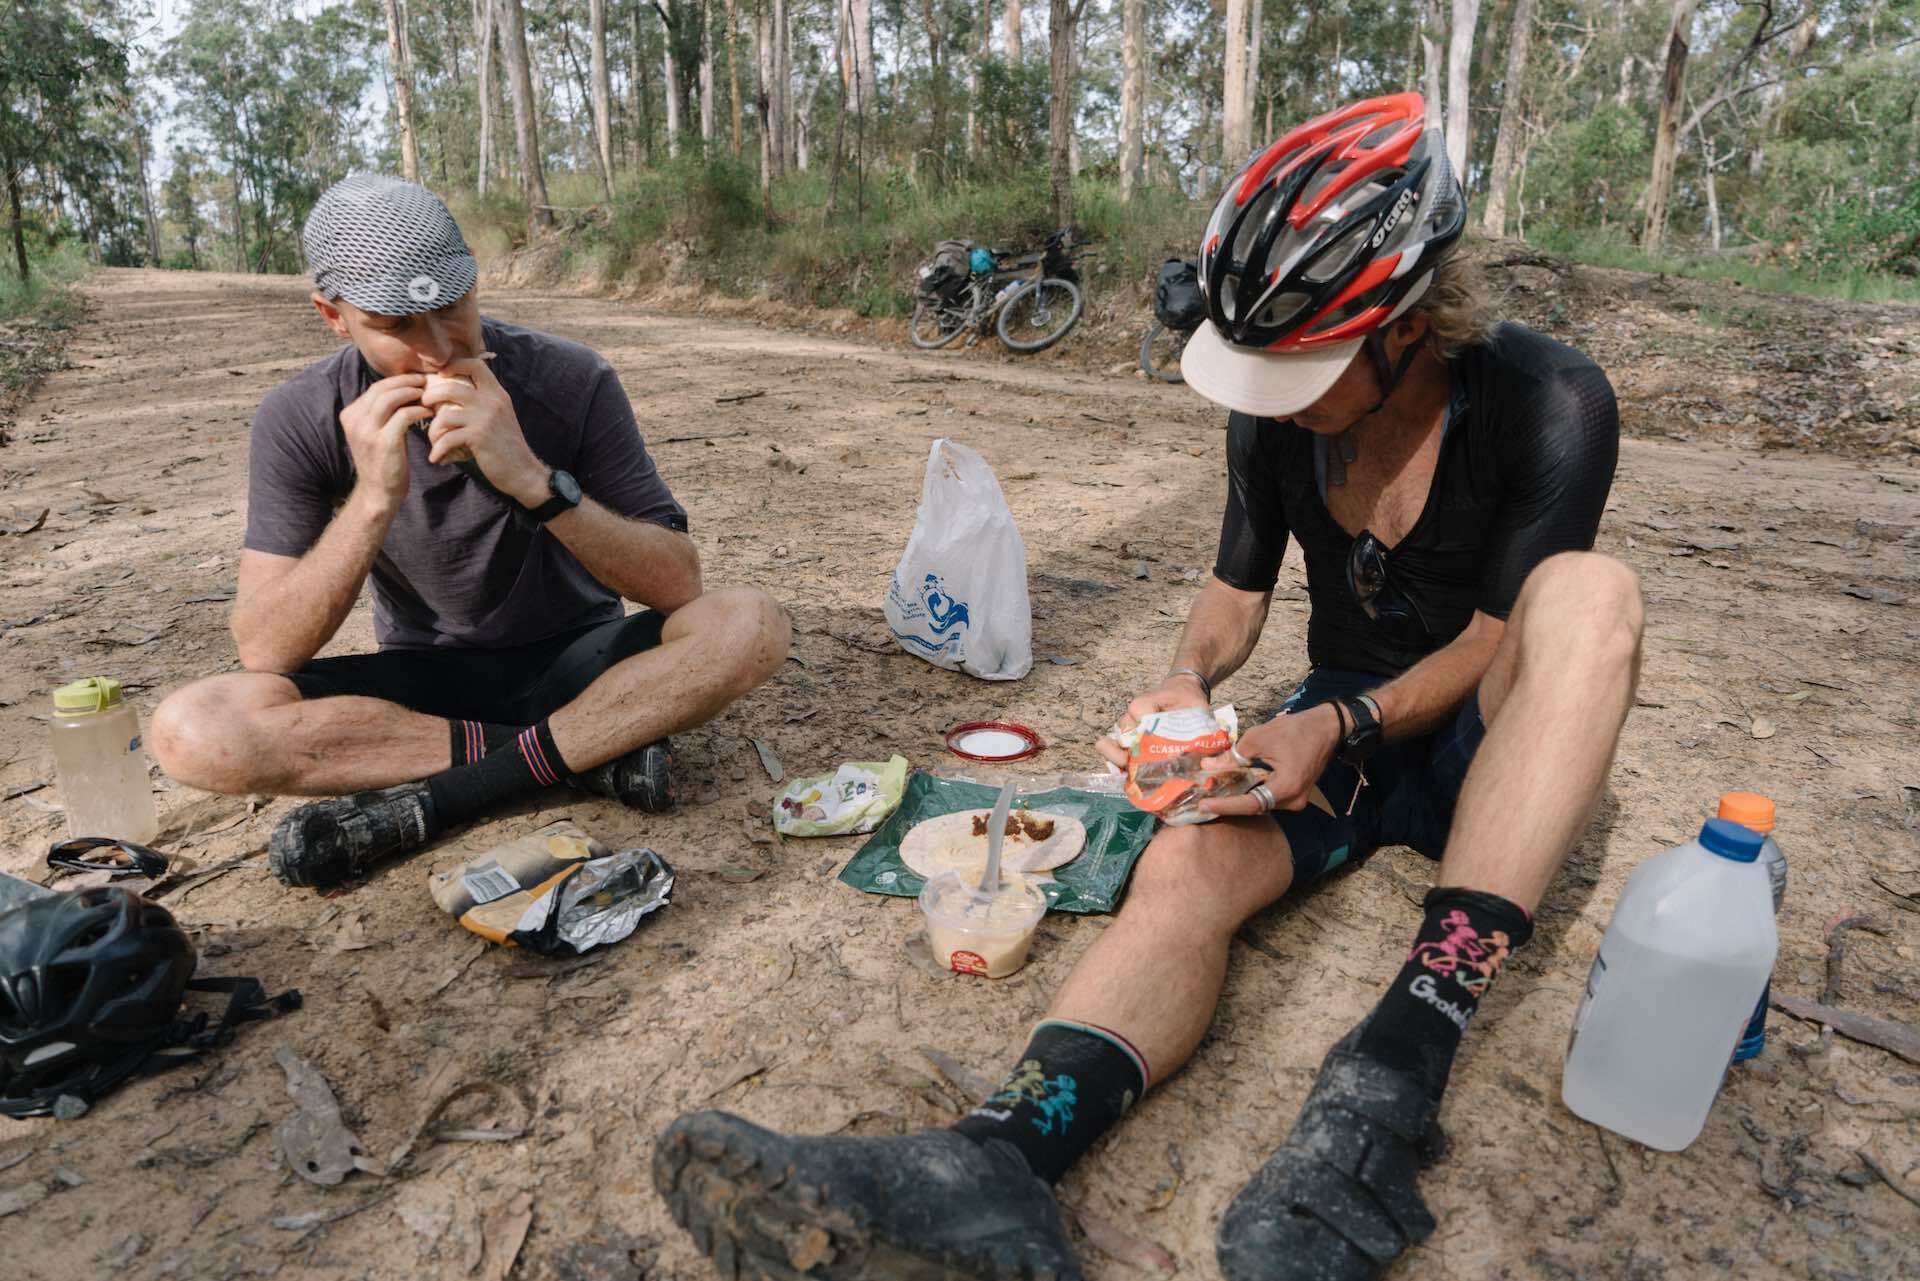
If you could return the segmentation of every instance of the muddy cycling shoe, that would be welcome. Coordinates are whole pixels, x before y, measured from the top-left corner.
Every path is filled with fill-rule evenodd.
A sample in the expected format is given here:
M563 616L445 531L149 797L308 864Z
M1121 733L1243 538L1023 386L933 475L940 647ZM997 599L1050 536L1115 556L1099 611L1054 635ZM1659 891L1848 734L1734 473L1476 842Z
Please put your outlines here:
M1035 1177L1013 1146L994 1139L983 1144L946 1129L886 1138L796 1137L768 1131L729 1114L709 1111L680 1116L656 1141L652 1161L654 1183L673 1215L727 1281L745 1278L917 1281L1079 1281L1082 1275L1072 1256L1051 1187Z
M622 804L649 813L662 813L672 808L675 800L671 769L672 763L670 740L664 738L565 779L570 786L618 801Z
M268 846L269 869L284 884L297 887L327 888L364 874L376 863L423 847L439 829L426 783L410 783L382 790L366 791L303 805L290 812L273 831Z
M1438 1102L1420 1079L1351 1052L1361 1031L1358 1027L1331 1050L1286 1142L1232 1201L1217 1232L1217 1258L1227 1281L1366 1281L1377 1276L1399 1255L1434 1232L1435 1221L1414 1185L1419 1169L1438 1156L1444 1142L1437 1124Z

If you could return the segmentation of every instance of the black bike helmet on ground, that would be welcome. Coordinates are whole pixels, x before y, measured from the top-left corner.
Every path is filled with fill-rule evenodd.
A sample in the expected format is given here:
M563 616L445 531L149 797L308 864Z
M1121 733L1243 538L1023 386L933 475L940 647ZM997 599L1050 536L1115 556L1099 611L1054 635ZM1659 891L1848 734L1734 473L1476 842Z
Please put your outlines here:
M124 889L105 886L38 898L0 915L0 1114L23 1116L49 1111L56 1097L68 1093L88 1103L140 1068L156 1046L169 1038L198 959L193 944L166 909Z
M1195 332L1182 358L1187 383L1209 399L1257 417L1283 417L1305 408L1329 389L1365 342L1410 308L1431 282L1434 265L1465 228L1465 203L1438 133L1426 127L1424 99L1416 92L1359 101L1306 122L1262 150L1228 185L1213 210L1201 246L1199 274L1209 321Z

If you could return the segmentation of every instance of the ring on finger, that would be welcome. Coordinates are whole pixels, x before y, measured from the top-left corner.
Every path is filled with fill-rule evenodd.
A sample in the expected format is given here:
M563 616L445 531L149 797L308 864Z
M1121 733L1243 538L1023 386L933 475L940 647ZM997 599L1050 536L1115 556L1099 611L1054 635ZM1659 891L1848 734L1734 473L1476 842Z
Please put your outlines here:
M1253 761L1242 754L1238 748L1237 744L1231 744L1229 750L1230 757L1242 768L1249 768L1253 766Z
M1248 793L1255 798L1261 812L1268 812L1274 809L1276 804L1276 798L1267 784L1261 783L1255 785Z

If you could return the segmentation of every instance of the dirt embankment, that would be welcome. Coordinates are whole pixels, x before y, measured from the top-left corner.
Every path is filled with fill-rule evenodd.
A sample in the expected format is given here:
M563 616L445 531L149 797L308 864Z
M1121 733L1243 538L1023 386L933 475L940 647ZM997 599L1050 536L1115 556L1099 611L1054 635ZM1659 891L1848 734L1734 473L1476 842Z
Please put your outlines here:
M256 857L288 802L206 797L156 779L171 849L207 864L256 856L171 901L202 941L205 970L304 990L308 1007L175 1076L128 1086L77 1121L0 1127L0 1208L0 1248L9 1278L497 1277L522 1206L532 1221L513 1276L539 1281L712 1275L650 1191L649 1142L680 1111L715 1106L798 1131L880 1134L951 1122L974 1082L996 1078L1104 918L1049 919L1027 971L997 984L926 972L902 945L917 926L911 902L860 896L833 879L856 843L775 841L756 737L798 774L897 751L932 767L952 723L1005 715L1041 732L1047 770L1092 767L1091 738L1166 662L1193 590L1213 562L1224 465L1219 416L1186 391L1106 374L1095 360L952 355L562 294L494 291L490 311L592 343L619 368L662 471L690 511L710 582L761 584L794 614L794 658L771 684L678 744L689 800L655 818L568 793L546 794L330 898L282 890ZM1818 998L1833 918L1866 912L1887 932L1852 935L1840 999L1860 1013L1920 1021L1920 919L1891 892L1920 889L1915 640L1920 467L1875 438L1911 413L1910 374L1856 357L1915 337L1910 313L1816 305L1840 340L1810 373L1784 319L1726 331L1627 291L1572 335L1602 351L1629 401L1631 429L1599 544L1642 575L1649 620L1642 685L1601 810L1467 1040L1445 1111L1453 1152L1424 1182L1442 1226L1392 1274L1401 1278L1892 1278L1920 1271L1920 1066L1776 1015L1766 1055L1734 1071L1702 1139L1681 1155L1647 1152L1575 1120L1557 1101L1566 1029L1611 906L1634 864L1693 829L1720 789L1746 785L1777 797L1791 867L1776 992ZM0 536L0 866L30 874L61 825L43 721L51 686L99 670L122 677L144 711L174 684L235 666L225 623L244 511L247 421L268 388L333 347L294 280L109 271L92 283L96 311L0 456L0 513L49 510L34 533ZM1089 1277L1158 1276L1162 1249L1186 1276L1213 1277L1212 1232L1225 1203L1283 1135L1327 1046L1367 1009L1403 954L1430 866L1397 849L1249 923L1232 952L1226 997L1205 1045L1062 1185ZM890 643L878 603L911 524L929 441L945 434L976 446L996 469L1028 544L1038 666L1023 682L989 685L929 668ZM677 902L626 942L577 969L477 944L428 899L425 874L565 813L613 844L650 844L680 868ZM513 1142L422 1141L401 1174L318 1189L279 1168L271 1129L293 1110L275 1053L285 1046L322 1071L367 1150L390 1159L445 1094L468 1081L503 1082L532 1108L458 1104L449 1125L526 1129ZM1284 574L1264 643L1222 693L1245 708L1267 709L1301 672L1304 596L1297 561ZM1825 385L1854 389L1832 455L1759 447L1794 440ZM332 650L371 644L364 601ZM1549 307L1563 289L1551 271L1526 287Z

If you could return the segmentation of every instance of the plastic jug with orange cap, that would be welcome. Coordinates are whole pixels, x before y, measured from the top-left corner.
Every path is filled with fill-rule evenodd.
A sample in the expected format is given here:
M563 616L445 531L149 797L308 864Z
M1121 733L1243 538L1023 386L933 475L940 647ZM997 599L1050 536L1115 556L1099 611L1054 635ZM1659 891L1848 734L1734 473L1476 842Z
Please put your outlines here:
M1773 836L1775 824L1775 806L1770 798L1753 792L1729 792L1721 796L1717 816L1744 826L1764 837L1759 860L1766 867L1770 882L1774 913L1777 918L1783 901L1787 878L1786 860ZM1759 1056L1765 1045L1765 1025L1770 996L1770 981L1733 1056L1732 1062L1742 1062Z

